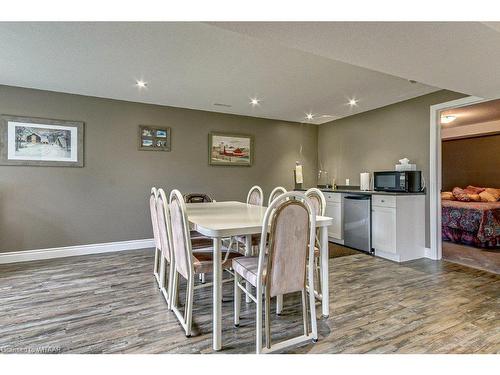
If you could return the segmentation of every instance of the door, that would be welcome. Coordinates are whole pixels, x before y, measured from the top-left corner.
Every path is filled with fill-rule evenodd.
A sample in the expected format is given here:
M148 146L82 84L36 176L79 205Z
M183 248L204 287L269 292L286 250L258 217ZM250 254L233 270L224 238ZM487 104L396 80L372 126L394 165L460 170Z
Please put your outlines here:
M396 208L372 206L372 245L375 250L377 250L389 253L396 254Z

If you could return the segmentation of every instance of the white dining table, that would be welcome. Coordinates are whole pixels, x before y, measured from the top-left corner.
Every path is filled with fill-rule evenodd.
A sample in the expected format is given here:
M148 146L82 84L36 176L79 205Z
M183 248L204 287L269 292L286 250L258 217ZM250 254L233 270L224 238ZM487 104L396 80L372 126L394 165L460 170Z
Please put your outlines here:
M246 250L251 249L251 240L252 234L260 234L266 207L252 205L235 201L227 201L225 202L199 203L186 204L188 219L192 228L202 234L213 239L213 260L219 259L213 263L213 349L217 351L222 349L221 305L222 301L222 239L237 235L246 235ZM329 314L329 301L328 242L327 227L333 223L333 218L322 216L316 216L316 225L320 230L321 283L322 287L322 313L326 318Z

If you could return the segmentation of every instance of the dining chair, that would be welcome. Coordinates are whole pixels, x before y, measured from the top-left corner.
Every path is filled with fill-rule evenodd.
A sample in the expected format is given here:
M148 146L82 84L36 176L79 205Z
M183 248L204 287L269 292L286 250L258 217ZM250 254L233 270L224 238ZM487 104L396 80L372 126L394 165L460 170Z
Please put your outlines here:
M173 267L174 266L172 254L172 232L170 214L167 196L164 190L161 187L158 191L157 206L158 229L160 244L160 252L161 256L160 267L160 289L167 303L168 310L170 309L172 304Z
M241 246L245 247L245 255L251 254L258 248L260 239L260 235L254 233L251 237L251 248L246 250L246 236L238 235L231 239L229 247L232 248L232 244L235 243L236 245L236 249L239 253ZM253 205L262 206L264 201L264 197L262 188L256 185L251 187L247 195L246 203Z
M194 230L190 230L191 242L193 249L210 247L212 243L212 239ZM189 193L184 195L184 199L185 203L210 203L215 201L208 194L202 193ZM199 274L200 282L205 283L205 274Z
M150 193L150 197L149 202L151 219L153 234L154 244L155 248L154 253L154 259L153 274L156 280L159 287L161 288L160 281L159 273L160 259L160 254L159 256L161 246L159 236L158 228L157 209L157 205L158 191L156 187L152 187Z
M232 263L234 274L234 325L239 327L239 319L241 304L241 290L257 304L256 315L256 350L257 354L272 352L308 340L317 341L317 326L314 294L309 294L310 328L308 322L308 316L306 282L313 283L314 251L314 242L316 226L316 217L312 203L302 192L288 192L275 199L267 209L264 217L261 236L259 256L246 256L233 259ZM271 338L270 311L270 298L290 293L301 292L302 298L303 334L273 345ZM264 301L265 347L262 346L262 298ZM255 286L256 294L252 295L241 282L244 280ZM266 239L270 223L269 243L266 255Z
M287 192L287 191L284 187L278 186L279 187L275 187L271 192L269 196L268 202L268 206L271 205L272 201L278 197L279 196Z
M318 281L318 289L316 290L313 283L313 288L312 290L316 298L320 300L322 299L321 273L322 273L320 251L319 229L317 229L315 239L314 258L316 278ZM310 188L303 194L309 198L312 203L314 208L314 212L319 216L324 216L326 208L326 200L324 194L320 189L316 188Z
M187 337L191 337L192 327L192 316L194 291L200 288L211 286L213 283L194 285L195 276L202 273L209 273L213 271L213 248L198 249L193 251L190 236L189 224L187 216L185 203L181 193L177 190L173 190L170 195L170 202L169 206L172 232L173 261L174 265L173 272L171 307L183 328ZM179 281L179 274L187 281L186 300L184 307L184 313L180 312L177 300ZM222 270L227 270L231 267L233 259L242 255L227 248L222 260Z

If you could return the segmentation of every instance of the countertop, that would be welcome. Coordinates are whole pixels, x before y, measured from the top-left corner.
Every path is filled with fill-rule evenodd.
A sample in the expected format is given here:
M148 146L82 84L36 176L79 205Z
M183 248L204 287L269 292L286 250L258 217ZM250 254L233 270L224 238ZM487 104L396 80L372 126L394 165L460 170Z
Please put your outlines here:
M320 188L320 190L326 193L342 193L353 194L374 195L372 194L381 195L403 196L416 195L425 195L426 193L425 191L421 192L411 193L391 192L377 191L369 190L371 191L364 191L353 189L352 190L346 189L326 189ZM296 189L294 190L301 191L305 191L308 189Z

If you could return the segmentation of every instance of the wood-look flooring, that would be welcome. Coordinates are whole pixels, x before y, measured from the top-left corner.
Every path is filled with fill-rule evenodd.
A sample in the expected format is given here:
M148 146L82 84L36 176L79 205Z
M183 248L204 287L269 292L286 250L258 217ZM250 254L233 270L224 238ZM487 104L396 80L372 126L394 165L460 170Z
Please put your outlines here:
M13 264L0 265L0 352L113 353L212 353L211 316L211 288L195 291L194 318L194 337L186 338L173 313L169 312L152 276L153 250L132 251ZM285 353L500 353L500 276L450 263L422 260L400 264L362 254L330 258L331 315L328 319L318 319L319 341L287 349ZM225 301L222 306L223 346L221 353L254 353L255 327L254 304L243 303L240 328L233 327L232 282L224 285ZM299 296L286 296L284 314L272 319L273 341L299 334L301 327Z
M442 246L442 251L443 259L452 262L466 266L480 269L498 274L500 274L500 249L483 249L447 241L443 241Z

